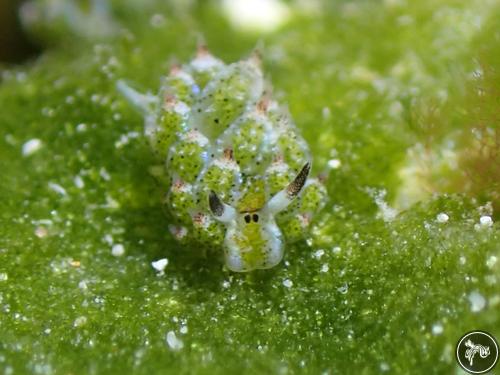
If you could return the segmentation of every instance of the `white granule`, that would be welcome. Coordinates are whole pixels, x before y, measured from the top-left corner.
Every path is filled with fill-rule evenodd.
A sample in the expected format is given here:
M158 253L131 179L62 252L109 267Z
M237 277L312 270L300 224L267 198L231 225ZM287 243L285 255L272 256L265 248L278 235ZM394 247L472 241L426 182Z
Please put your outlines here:
M168 264L168 260L167 258L163 258L156 261L153 261L151 264L154 269L160 272L163 272L165 268Z
M183 342L179 339L177 337L174 331L169 331L166 336L166 341L168 345L173 351L177 351L182 349L184 346Z
M41 140L39 139L31 139L23 144L22 149L22 155L26 157L31 155L35 153L39 150L41 149L42 145L43 145Z
M480 223L482 226L489 227L493 225L492 217L484 215L486 216L480 216Z
M121 244L114 244L111 251L113 256L118 257L119 257L125 254L125 249L123 245Z
M449 216L445 213L439 213L436 218L437 222L442 223L444 223L448 222L449 218Z

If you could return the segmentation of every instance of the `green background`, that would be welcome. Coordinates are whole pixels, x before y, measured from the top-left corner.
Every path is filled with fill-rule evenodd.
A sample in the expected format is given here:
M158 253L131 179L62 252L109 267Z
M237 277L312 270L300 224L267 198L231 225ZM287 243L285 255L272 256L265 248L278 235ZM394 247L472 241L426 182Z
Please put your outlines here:
M468 330L483 329L500 338L500 237L497 224L479 226L479 218L498 206L500 171L498 160L500 63L499 7L493 1L406 1L310 2L320 8L304 10L298 2L288 2L291 19L273 32L248 31L230 23L220 4L214 1L116 1L112 5L113 34L101 36L99 27L84 33L61 15L55 19L43 18L44 1L37 3L39 17L26 26L46 50L36 59L22 66L3 66L0 95L0 373L71 374L150 373L326 373L460 373L454 357L455 343ZM340 159L340 167L331 171L327 184L330 200L303 241L287 247L284 263L270 270L237 275L225 269L220 259L178 245L167 233L168 223L160 204L162 190L148 172L153 157L142 135L143 120L115 90L116 79L126 78L143 90L156 91L173 58L183 63L192 57L201 34L212 53L228 63L247 56L258 43L262 44L264 68L280 101L287 104L314 157L314 174L323 171L329 159ZM22 155L23 144L32 139L41 139L42 147L31 155ZM171 330L184 345L180 350L172 350L165 338ZM170 261L163 275L155 271L150 262L165 257ZM111 254L113 244L123 244L126 253L118 258ZM164 22L150 22L154 13L164 15ZM435 218L445 212L450 219L442 224Z

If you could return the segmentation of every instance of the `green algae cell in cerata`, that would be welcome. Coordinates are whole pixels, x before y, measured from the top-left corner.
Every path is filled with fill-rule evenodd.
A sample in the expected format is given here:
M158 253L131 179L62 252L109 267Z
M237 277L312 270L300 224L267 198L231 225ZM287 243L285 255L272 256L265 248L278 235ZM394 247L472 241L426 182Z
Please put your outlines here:
M270 94L270 84L264 80L259 58L255 54L246 59L228 65L209 53L206 48L200 47L194 59L185 65L172 67L167 77L163 77L159 95L141 94L122 81L118 81L118 89L136 107L142 111L145 119L145 133L160 164L164 166L159 177L168 188L164 203L172 217L170 232L180 242L223 249L226 265L230 270L240 272L270 268L278 264L282 259L285 246L304 237L313 217L324 205L327 193L321 181L310 176L312 158L308 146L297 130L287 110L274 101Z

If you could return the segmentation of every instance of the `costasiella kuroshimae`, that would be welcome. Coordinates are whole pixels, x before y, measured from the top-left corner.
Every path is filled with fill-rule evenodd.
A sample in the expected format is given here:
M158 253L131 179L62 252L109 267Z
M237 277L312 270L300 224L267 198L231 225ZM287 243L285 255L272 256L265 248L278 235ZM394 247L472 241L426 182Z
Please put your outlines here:
M119 90L129 102L142 111L145 119L145 133L161 167L160 179L168 191L164 202L171 216L170 232L180 242L224 249L226 267L233 271L241 272L274 267L283 259L284 245L304 238L313 217L324 205L327 191L319 179L310 177L311 157L308 146L298 132L287 110L271 98L268 83L264 81L259 59L255 56L227 65L209 53L205 47L200 47L194 59L182 66L174 66L168 76L164 78L158 95L141 94L120 80L117 84Z

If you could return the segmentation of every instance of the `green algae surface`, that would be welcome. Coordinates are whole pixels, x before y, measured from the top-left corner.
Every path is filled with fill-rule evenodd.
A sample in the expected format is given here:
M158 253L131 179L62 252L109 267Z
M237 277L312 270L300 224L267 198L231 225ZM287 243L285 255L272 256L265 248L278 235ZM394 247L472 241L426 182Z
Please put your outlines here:
M37 60L20 67L4 67L0 87L0 374L218 373L364 373L460 373L454 353L457 340L469 330L483 329L500 338L500 235L497 222L498 179L481 190L467 189L467 174L463 175L463 151L484 150L475 143L499 133L498 110L499 8L493 1L367 1L355 2L286 2L289 18L276 29L263 33L234 26L219 2L115 2L104 19L112 25L87 35L63 18L54 23L34 18L26 27L48 47ZM169 234L167 217L161 209L162 189L148 170L154 160L142 134L143 120L115 90L116 79L130 78L140 90L155 92L173 60L186 61L192 56L201 33L213 54L229 62L241 59L260 42L265 70L280 101L287 102L294 120L313 151L315 172L330 167L327 184L330 200L303 241L287 246L284 262L272 269L239 275L226 270L217 254L179 246ZM163 272L153 267L152 261L169 260ZM480 181L491 181L491 171L474 177Z

